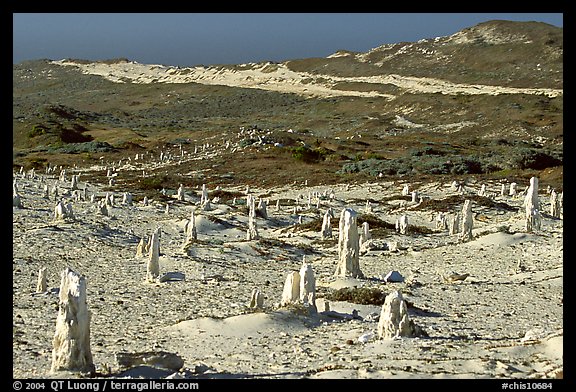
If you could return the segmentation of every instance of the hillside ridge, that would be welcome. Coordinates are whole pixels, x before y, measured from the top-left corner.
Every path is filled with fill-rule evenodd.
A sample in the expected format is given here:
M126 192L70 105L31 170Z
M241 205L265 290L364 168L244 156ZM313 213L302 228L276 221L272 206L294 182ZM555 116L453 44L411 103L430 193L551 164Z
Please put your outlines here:
M382 45L361 54L343 49L325 57L240 64L201 65L187 67L140 63L124 58L93 61L77 59L27 61L13 66L13 165L41 168L48 163L89 163L100 157L127 157L135 147L151 151L184 142L199 145L222 145L223 160L232 159L244 170L230 177L226 165L212 167L207 161L205 170L237 182L256 176L246 173L266 167L269 181L295 181L299 172L283 172L299 158L307 163L301 169L320 173L328 181L347 181L358 176L428 174L530 175L525 170L553 170L554 181L561 182L563 153L563 29L537 22L490 21L441 37ZM238 151L254 153L254 162L238 161Z

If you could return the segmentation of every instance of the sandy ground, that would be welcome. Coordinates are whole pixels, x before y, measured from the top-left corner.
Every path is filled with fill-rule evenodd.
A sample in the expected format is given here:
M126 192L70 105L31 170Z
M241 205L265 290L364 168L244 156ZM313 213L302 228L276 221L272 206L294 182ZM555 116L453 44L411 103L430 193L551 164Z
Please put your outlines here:
M462 94L470 95L485 94L491 95L508 94L542 94L552 97L564 94L562 89L546 89L518 88L497 86L460 84L432 78L412 77L393 74L365 77L340 77L329 75L318 75L290 70L285 64L248 64L247 69L235 70L214 66L185 67L183 68L159 65L150 65L133 62L124 62L111 64L99 63L89 63L83 64L62 60L51 62L63 66L73 66L79 68L83 73L100 76L117 83L193 83L223 85L235 87L253 88L318 97L347 96L377 96L394 99L395 95L371 91L340 90L333 87L339 83L366 83L397 86L404 93L439 93L451 95Z
M563 375L563 221L544 214L541 231L525 233L522 208L516 211L473 204L475 239L464 243L435 226L433 210L420 210L391 196L400 195L404 184L382 180L359 184L300 184L270 189L250 189L252 195L269 199L268 219L257 217L260 240L246 241L247 215L245 200L213 202L210 211L199 209L200 189L187 189L185 201L172 200L167 214L165 204L152 199L147 207L138 201L131 206L121 204L122 192L117 192L109 216L101 216L89 200L72 201L74 220L54 221L54 196L43 198L43 186L58 184L60 197L71 200L69 175L80 172L80 188L102 200L106 192L89 181L92 173L105 170L104 166L83 170L68 169L67 182L58 182L58 174L38 175L33 179L14 174L24 208L13 208L13 377L18 378L79 377L76 373L49 374L61 273L67 266L86 277L88 307L91 312L91 350L99 377L149 377L232 378L555 378ZM321 241L319 232L298 230L298 215L304 224L322 216L328 207L334 208L336 227L340 210L347 206L362 214L369 198L374 216L391 224L403 213L408 214L410 224L431 229L433 234L401 234L393 232L373 232L375 248L359 257L364 279L335 278L338 229L333 240ZM324 312L325 296L339 287L376 287L388 293L399 289L410 304L409 315L430 337L381 340L376 333L381 306L357 304L345 301L329 301L330 313ZM304 257L313 267L316 283L318 314L307 314L278 306L287 274L299 270ZM147 257L135 257L139 239L149 236L160 227L160 271L180 278L158 284L145 282ZM178 370L149 365L119 366L117 353L175 353L185 364ZM411 182L410 188L435 201L456 194L450 184ZM198 240L187 255L183 251L184 225L195 209ZM38 270L47 267L49 292L35 294ZM248 307L251 293L256 287L264 294L264 308L256 311ZM523 197L495 196L496 201L521 208ZM382 278L393 269L404 277L404 282L388 283ZM308 193L334 193L334 199L321 196L318 210L315 197L307 206ZM470 275L465 280L451 283L443 278L453 272ZM470 180L464 191L474 196L482 185ZM542 211L549 211L549 197L540 189ZM399 250L394 252L381 245L396 240ZM489 192L499 193L500 184L487 183ZM301 209L294 215L295 199ZM275 209L277 199L281 200L280 212ZM218 184L206 184L211 192Z

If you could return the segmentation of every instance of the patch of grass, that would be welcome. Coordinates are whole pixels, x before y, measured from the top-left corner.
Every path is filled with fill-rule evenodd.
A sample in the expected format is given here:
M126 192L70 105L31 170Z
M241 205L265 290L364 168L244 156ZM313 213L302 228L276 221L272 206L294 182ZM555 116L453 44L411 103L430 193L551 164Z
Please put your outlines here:
M386 297L386 294L381 290L377 288L356 287L352 288L345 287L340 289L329 292L325 295L326 299L334 301L345 301L357 304L376 305L383 305Z
M53 152L71 154L85 153L108 152L112 151L114 148L109 144L105 142L87 141L89 142L69 143L57 143L50 147L49 151Z
M34 157L29 160L30 166L36 170L44 168L47 162L47 160L46 158L38 157Z
M316 163L324 160L328 154L327 150L321 147L313 148L313 149L307 146L299 146L292 149L292 156L295 160L300 161L307 163Z
M34 138L34 137L42 135L46 133L48 129L49 128L44 125L40 124L34 124L32 128L28 133L27 136L30 138Z
M485 196L471 195L463 196L465 195L454 195L441 199L426 199L412 210L430 210L440 212L452 212L461 209L466 199L472 200L473 204L485 207L514 212L518 211L518 208L503 202L497 202Z
M141 190L160 190L165 187L162 185L167 181L167 177L165 176L155 176L153 177L149 177L141 179L137 184L138 184L138 188Z
M241 199L246 197L245 193L239 192L228 191L222 190L215 190L209 192L209 197L212 199L216 197L220 198L220 201L223 202L229 201L235 199L233 198Z

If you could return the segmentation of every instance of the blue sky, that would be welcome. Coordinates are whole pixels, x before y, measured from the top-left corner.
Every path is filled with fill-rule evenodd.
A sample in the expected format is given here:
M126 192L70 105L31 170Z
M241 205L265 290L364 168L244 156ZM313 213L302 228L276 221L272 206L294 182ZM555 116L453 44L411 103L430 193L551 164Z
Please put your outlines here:
M488 20L537 21L563 27L563 13L13 13L13 64L28 60L46 58L54 60L69 58L99 60L123 57L142 63L186 66L220 64L234 64L264 61L283 61L292 59L327 56L340 49L362 52L386 43L407 42L447 35Z

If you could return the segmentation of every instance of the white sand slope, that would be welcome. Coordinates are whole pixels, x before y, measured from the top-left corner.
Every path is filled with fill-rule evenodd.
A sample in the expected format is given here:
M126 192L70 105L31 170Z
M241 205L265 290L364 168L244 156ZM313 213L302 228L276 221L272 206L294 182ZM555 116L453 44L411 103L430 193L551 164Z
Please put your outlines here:
M394 99L395 95L371 91L340 90L334 87L339 83L347 82L356 83L366 83L397 86L404 93L430 93L482 95L517 94L541 94L553 97L564 94L562 89L517 88L485 85L476 85L460 84L438 79L406 76L393 74L364 77L339 77L330 75L291 71L285 64L258 63L242 64L237 70L220 66L174 67L170 66L141 64L136 62L120 62L111 64L101 63L79 63L71 61L60 60L51 62L58 65L75 67L87 74L100 76L117 83L196 83L260 89L282 92L294 93L306 96L328 97L335 96L377 96Z

